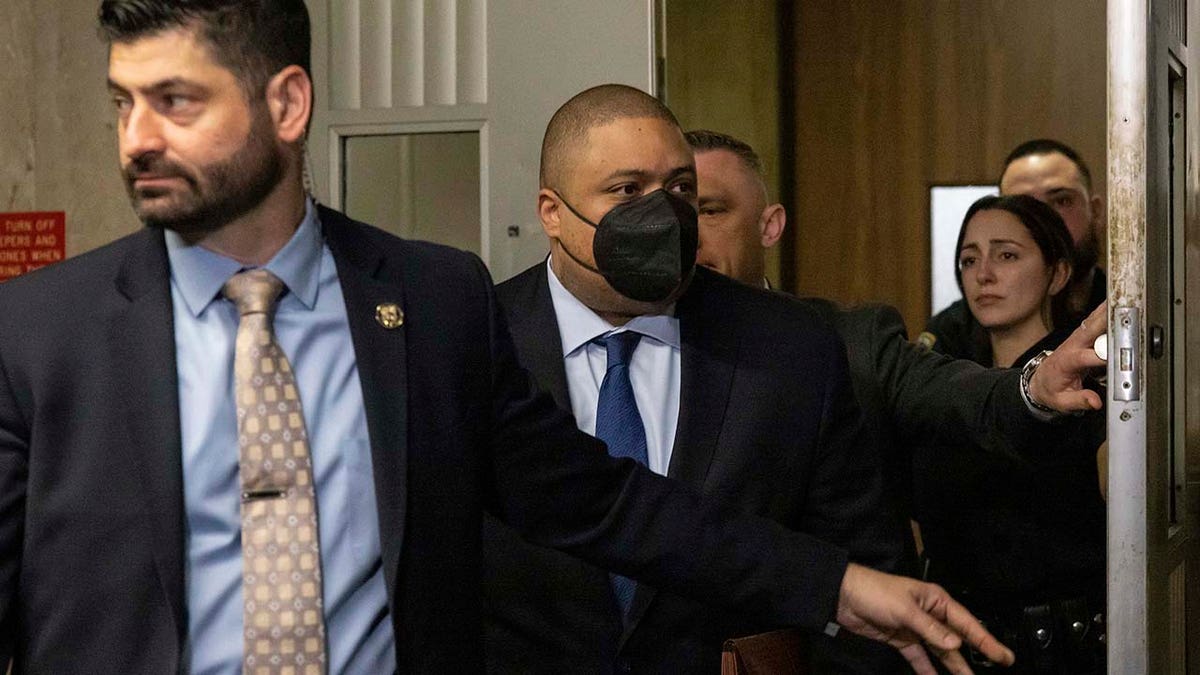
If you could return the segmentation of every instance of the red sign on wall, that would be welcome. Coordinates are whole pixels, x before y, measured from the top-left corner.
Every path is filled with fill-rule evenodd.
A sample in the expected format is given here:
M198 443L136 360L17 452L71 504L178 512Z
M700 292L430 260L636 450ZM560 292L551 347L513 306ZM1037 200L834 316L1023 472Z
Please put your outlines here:
M0 213L0 282L9 279L65 258L65 212L28 212L24 213Z

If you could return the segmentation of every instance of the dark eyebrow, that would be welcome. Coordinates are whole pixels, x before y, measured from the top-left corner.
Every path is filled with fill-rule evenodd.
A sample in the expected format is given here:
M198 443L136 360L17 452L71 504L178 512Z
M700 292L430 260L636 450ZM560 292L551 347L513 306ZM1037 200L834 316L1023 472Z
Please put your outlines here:
M144 91L151 94L158 94L167 91L181 88L196 89L203 88L198 85L182 78L175 77L162 80L142 89ZM107 81L108 89L114 93L129 93L129 90L109 78Z
M632 178L645 179L651 176L647 171L639 169L618 169L607 175L604 180L609 181L620 178ZM667 181L673 180L683 174L694 174L695 170L693 166L684 165L673 169L668 173Z
M673 168L666 179L669 181L686 174L695 175L695 170L694 166L685 166L687 165Z
M1023 249L1026 246L1015 240L997 238L988 240L988 243L993 245L1004 244L1010 244ZM960 250L960 253L968 249L980 250L980 246L975 243L965 243Z
M1056 196L1062 194L1078 194L1081 192L1074 188L1064 186L1051 189L1046 193L1050 196Z

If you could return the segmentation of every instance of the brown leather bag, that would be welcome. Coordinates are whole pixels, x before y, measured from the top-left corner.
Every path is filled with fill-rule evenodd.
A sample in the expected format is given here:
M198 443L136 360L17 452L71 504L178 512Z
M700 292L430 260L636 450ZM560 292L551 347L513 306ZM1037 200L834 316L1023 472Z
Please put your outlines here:
M807 665L808 657L806 643L800 631L795 629L786 629L724 641L722 657L722 675L804 675L809 672Z

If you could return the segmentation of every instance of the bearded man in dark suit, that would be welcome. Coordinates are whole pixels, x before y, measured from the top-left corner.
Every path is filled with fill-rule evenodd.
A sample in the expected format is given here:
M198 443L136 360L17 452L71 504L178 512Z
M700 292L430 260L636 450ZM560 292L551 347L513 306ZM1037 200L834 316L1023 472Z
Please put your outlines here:
M398 239L306 199L302 181L303 141L312 109L308 13L302 0L105 0L100 7L121 164L136 214L149 227L100 249L2 285L0 299L0 665L12 658L15 673L298 673L479 672L483 667L480 592L480 521L486 509L532 540L571 552L647 582L789 623L818 628L831 621L902 647L923 668L920 638L942 649L958 646L957 633L1004 659L1007 652L939 588L849 565L838 547L713 507L691 491L629 462L608 458L603 444L580 433L519 367L486 271L478 258L449 248Z

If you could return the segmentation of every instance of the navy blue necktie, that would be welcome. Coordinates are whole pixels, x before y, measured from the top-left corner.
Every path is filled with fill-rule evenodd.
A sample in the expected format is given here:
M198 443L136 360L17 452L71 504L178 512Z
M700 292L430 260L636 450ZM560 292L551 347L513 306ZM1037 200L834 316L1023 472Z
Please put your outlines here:
M631 458L644 465L649 463L645 430L637 406L629 374L629 366L632 355L641 337L639 333L626 331L596 340L605 345L607 354L607 368L600 389L596 417L596 437L605 442L610 456ZM621 609L623 619L627 618L636 584L632 579L613 574L610 578L615 597Z

